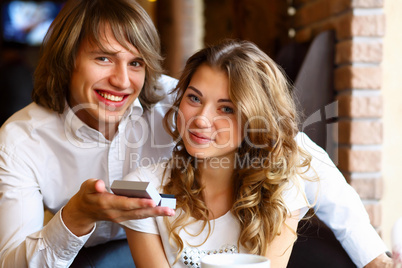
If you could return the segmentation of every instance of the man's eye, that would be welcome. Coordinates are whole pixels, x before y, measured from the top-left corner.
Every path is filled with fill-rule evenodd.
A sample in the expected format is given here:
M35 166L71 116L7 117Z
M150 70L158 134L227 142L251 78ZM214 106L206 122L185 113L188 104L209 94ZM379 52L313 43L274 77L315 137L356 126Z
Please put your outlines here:
M110 60L106 57L98 57L97 59L103 62L107 62Z
M143 63L139 61L135 61L130 64L135 67L139 67L143 66Z

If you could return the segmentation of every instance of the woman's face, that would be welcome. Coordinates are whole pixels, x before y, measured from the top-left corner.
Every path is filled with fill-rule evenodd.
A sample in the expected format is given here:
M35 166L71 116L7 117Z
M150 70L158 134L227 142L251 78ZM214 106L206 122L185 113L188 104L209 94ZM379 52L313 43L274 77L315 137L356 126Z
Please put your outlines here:
M241 143L242 139L242 128L240 124L241 120L240 113L238 113L229 97L229 83L227 75L222 71L203 64L195 72L184 94L179 107L177 126L187 151L191 155L196 158L233 157Z

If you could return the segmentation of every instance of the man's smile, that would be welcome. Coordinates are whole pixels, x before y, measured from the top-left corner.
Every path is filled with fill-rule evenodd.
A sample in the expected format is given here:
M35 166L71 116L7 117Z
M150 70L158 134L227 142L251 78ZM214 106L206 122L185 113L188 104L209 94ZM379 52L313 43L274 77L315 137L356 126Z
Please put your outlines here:
M126 95L120 95L120 96L108 93L109 92L101 91L97 90L96 92L102 97L110 101L117 102L119 102L123 100L125 96L128 96Z

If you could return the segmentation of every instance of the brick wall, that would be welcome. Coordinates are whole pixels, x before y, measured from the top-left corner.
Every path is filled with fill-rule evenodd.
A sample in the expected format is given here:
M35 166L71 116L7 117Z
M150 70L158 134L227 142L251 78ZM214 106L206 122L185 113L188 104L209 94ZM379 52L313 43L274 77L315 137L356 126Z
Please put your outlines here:
M382 114L383 110L381 93L382 77L381 67L382 55L382 40L385 28L385 17L383 13L383 0L292 0L293 9L292 24L295 40L301 42L312 40L317 34L330 29L336 32L336 46L334 68L334 86L337 92L339 123L337 136L338 150L338 166L348 181L357 191L364 202L372 223L375 228L380 232L381 219L382 177L381 166L383 134Z

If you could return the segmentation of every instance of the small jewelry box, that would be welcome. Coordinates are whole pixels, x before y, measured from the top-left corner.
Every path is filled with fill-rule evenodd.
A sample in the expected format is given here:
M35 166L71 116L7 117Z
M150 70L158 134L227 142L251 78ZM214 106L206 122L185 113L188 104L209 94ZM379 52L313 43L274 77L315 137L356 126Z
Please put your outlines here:
M114 180L111 186L111 189L114 194L119 195L136 198L146 198L151 199L159 206L168 207L174 209L176 208L176 200L174 195L163 194L159 194L155 187L149 182L136 181Z

